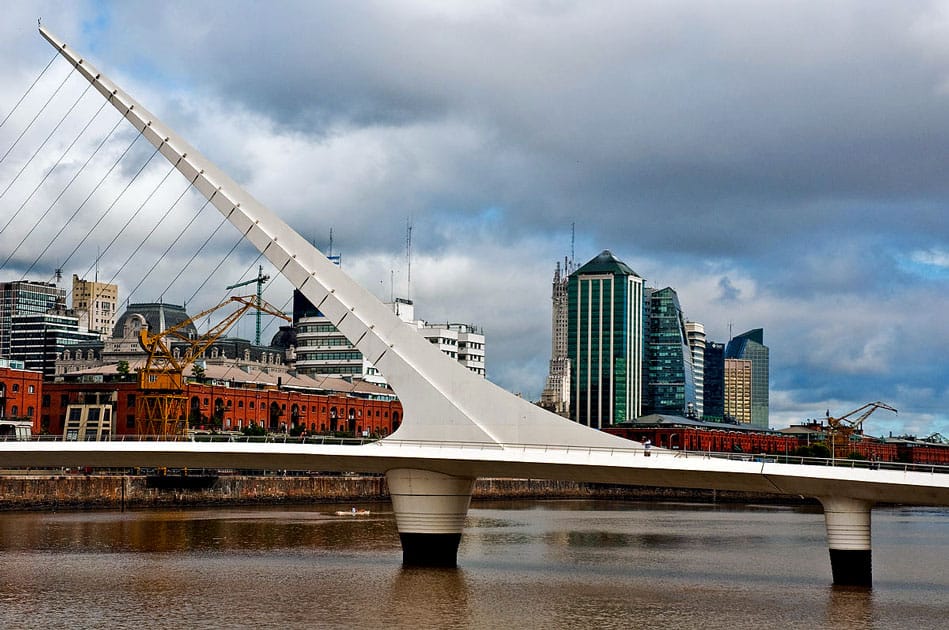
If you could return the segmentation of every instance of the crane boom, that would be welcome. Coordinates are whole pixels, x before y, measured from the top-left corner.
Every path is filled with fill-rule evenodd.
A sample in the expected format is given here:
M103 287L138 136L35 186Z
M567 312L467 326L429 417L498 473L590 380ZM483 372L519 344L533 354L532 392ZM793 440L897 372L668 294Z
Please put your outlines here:
M243 314L252 309L291 321L286 315L257 296L233 296L223 302L177 324L163 331L153 333L145 327L140 331L139 344L148 353L145 366L139 373L139 386L143 393L136 399L136 422L138 432L143 435L176 435L184 433L186 427L184 385L184 371L226 332ZM233 303L241 304L238 308L209 330L206 334L196 337L187 336L182 332L195 321ZM177 356L172 350L169 338L188 344L185 351Z
M827 417L828 425L838 430L844 429L850 431L857 431L862 429L862 424L872 413L878 409L884 409L898 414L898 410L883 402L878 401L867 403L839 417Z

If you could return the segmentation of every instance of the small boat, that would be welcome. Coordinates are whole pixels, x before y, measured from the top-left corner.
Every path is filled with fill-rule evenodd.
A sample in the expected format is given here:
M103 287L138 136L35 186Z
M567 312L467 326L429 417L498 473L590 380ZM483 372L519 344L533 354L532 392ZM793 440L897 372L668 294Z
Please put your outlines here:
M363 516L371 514L370 510L356 510L354 509L350 511L336 511L334 515L341 516Z

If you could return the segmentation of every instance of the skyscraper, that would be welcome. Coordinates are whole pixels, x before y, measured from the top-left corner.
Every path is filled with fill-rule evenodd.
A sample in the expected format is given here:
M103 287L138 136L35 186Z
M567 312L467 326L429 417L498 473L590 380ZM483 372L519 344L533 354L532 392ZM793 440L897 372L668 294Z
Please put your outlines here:
M695 389L695 418L704 418L704 359L706 343L706 336L703 324L696 322L686 321L685 326L689 347L691 352Z
M707 341L704 349L703 390L703 419L710 421L721 421L724 417L724 393L725 389L724 344Z
M552 285L552 345L548 376L541 398L541 406L558 414L570 414L570 395L571 365L568 355L568 297L567 292L569 275L573 270L572 261L565 258L562 273L560 263L556 264Z
M591 427L599 428L638 417L642 409L643 311L643 279L608 250L604 251L570 275L568 281L568 355L572 365L571 384L571 418L578 422Z
M695 416L696 398L693 369L692 352L688 342L685 320L676 292L670 287L660 289L646 289L645 362L645 374L646 390L643 394L645 413L663 413L687 416Z
M759 328L745 332L731 339L726 346L725 359L745 359L751 361L752 382L751 387L751 424L756 427L765 428L769 427L769 348L763 344L763 329ZM726 398L730 395L726 389Z

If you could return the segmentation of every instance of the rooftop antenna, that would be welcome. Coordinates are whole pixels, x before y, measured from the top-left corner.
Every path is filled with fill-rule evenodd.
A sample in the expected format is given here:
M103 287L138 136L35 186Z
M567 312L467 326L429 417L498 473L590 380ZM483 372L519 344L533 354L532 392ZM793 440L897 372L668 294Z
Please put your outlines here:
M412 249L412 233L413 227L411 217L407 217L406 242L407 274L407 290L406 299L411 300L411 271Z
M733 337L733 322L729 320L728 325L729 335L729 339L730 341Z
M328 257L331 257L333 254L333 229L334 228L330 227L329 238Z
M571 274L574 266L575 256L575 222L571 222L571 248L570 269Z
M63 271L62 268L56 268L55 271L55 276L57 284L61 282L62 280L62 275Z

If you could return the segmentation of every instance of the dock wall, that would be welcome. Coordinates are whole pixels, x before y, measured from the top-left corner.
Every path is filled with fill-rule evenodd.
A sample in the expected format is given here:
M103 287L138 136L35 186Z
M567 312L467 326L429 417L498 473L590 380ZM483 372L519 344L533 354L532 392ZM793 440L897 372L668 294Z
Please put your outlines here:
M243 475L150 477L131 475L37 475L18 474L0 476L0 510L102 509L192 506L358 502L389 501L385 478L380 476L247 476ZM783 496L752 493L609 485L533 479L479 479L475 485L472 501L516 499L581 499L654 500L735 503L761 502L768 503L796 503L805 501Z

